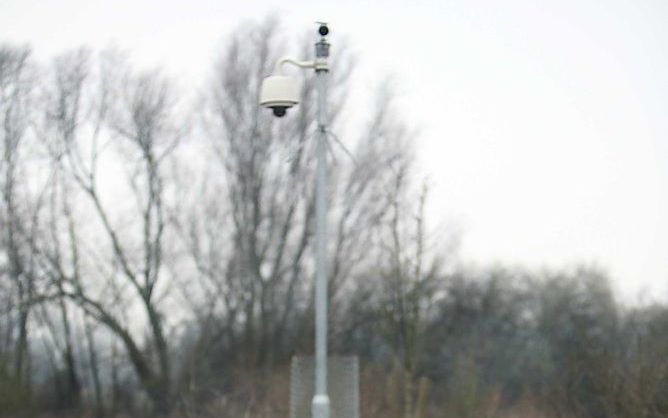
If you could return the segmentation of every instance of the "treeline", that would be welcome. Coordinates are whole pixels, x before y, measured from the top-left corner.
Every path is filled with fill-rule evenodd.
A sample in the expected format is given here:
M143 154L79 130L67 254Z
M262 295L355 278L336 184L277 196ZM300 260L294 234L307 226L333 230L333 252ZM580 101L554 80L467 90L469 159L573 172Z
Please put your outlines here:
M310 56L312 43L310 35L289 51L274 20L248 24L231 35L203 86L185 88L159 71L138 70L123 53L111 50L96 52L83 48L63 53L49 62L38 62L27 47L0 45L0 415L14 417L54 414L93 416L283 416L287 415L287 366L292 355L311 353L313 342L314 90L310 74L301 80L301 104L279 122L257 106L259 84L282 55ZM605 274L594 268L574 268L555 273L496 268L459 269L452 235L429 230L423 211L430 193L413 170L412 130L395 109L390 84L381 84L365 109L355 115L343 111L355 60L338 44L331 73L330 106L334 132L356 132L339 139L352 151L353 160L332 139L329 230L330 351L361 356L362 415L412 418L494 416L517 413L580 417L666 417L667 310L662 306L628 309L616 302Z

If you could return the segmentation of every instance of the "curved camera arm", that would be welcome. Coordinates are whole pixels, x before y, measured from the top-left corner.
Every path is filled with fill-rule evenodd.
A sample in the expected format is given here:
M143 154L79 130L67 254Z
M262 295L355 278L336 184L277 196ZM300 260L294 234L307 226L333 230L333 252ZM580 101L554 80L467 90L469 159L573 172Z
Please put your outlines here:
M283 65L287 64L291 64L301 68L315 68L315 61L300 61L287 57L285 57L280 59L276 62L275 67L274 74L279 75L283 75L282 69Z

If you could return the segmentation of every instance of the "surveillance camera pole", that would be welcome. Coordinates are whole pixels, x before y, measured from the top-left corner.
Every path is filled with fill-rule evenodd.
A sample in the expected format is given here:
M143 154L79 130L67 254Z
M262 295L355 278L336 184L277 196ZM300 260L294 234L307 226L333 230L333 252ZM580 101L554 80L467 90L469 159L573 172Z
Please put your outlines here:
M279 90L280 94L270 89L270 93L265 92L265 83L273 78L267 78L263 84L262 91L260 95L260 104L273 109L276 116L284 116L286 107L282 107L282 114L277 113L276 96L280 97L279 103L285 102L283 95L289 97L288 103L292 105L297 103L283 80L277 85L276 77L282 77L282 68L286 63L302 68L314 68L316 75L316 86L318 99L317 124L317 143L316 148L317 158L316 181L316 243L315 260L316 266L315 285L315 388L312 403L312 418L329 418L330 412L330 401L327 390L327 297L328 289L327 270L327 155L327 126L326 103L329 48L330 44L326 40L329 30L326 23L318 22L320 26L318 32L322 38L315 44L315 53L316 57L314 61L300 61L287 57L278 60L275 67L272 88ZM271 100L263 98L266 93Z
M330 412L330 402L327 390L327 295L328 290L327 269L327 182L327 126L326 103L329 45L325 38L327 31L324 33L320 32L323 37L315 45L316 58L314 64L318 97L318 104L317 121L318 125L317 146L316 210L316 270L315 303L315 389L312 404L312 418L329 418Z

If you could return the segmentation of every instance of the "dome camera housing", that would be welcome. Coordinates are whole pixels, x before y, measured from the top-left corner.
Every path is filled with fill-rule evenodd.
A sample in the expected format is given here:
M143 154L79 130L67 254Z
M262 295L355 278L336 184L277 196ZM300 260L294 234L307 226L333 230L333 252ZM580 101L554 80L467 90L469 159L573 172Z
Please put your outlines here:
M260 98L260 106L272 109L274 115L278 117L283 117L288 109L298 104L298 90L296 80L292 77L281 75L273 75L264 79L261 87Z

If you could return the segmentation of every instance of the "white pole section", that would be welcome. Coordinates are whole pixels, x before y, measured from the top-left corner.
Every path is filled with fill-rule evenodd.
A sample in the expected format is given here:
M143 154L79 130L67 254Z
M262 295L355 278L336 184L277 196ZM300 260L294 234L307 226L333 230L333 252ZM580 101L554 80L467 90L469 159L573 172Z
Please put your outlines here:
M318 122L317 155L316 204L316 271L315 304L315 388L312 409L313 418L329 418L330 412L330 402L327 390L327 295L328 289L327 270L327 183L327 126L326 111L327 77L328 72L327 61L329 54L329 46L324 37L316 45L316 57L315 66L318 101L317 124Z

